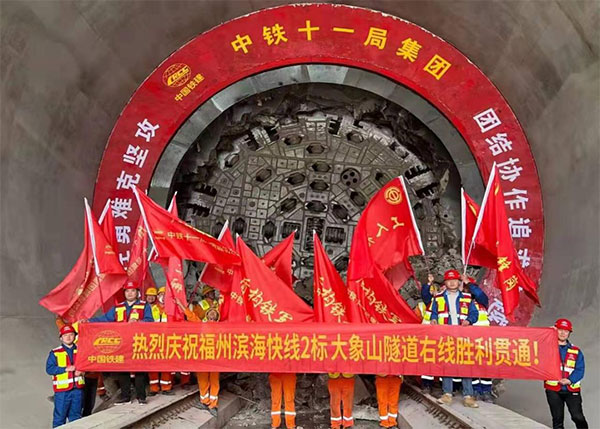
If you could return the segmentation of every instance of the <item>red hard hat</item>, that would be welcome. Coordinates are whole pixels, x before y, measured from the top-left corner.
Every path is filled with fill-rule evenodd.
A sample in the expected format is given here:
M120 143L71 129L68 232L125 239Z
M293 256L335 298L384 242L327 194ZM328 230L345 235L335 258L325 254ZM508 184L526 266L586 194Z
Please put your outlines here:
M571 332L573 331L572 327L572 323L567 319L561 318L556 321L554 326L558 329L563 329L567 330Z
M460 274L457 270L451 269L452 270L447 270L444 275L444 280L456 280L460 279Z
M60 330L59 337L63 335L68 333L72 333L77 334L77 333L73 326L66 324L68 325L64 325Z
M133 281L127 281L123 287L123 290L132 289L138 289L138 288Z

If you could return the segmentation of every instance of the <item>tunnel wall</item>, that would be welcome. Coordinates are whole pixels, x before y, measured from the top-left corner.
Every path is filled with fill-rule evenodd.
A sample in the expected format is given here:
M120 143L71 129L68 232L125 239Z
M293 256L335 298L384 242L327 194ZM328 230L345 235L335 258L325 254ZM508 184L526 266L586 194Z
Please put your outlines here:
M82 196L91 197L97 170L111 128L136 87L164 58L194 36L226 20L282 2L247 1L217 2L1 2L1 65L0 256L0 427L38 427L50 423L52 386L43 366L48 351L58 343L52 315L36 303L68 273L82 247ZM537 311L533 325L547 325L559 317L571 317L575 324L574 343L582 347L588 362L583 395L591 427L600 426L600 410L589 405L600 401L598 296L599 282L599 112L598 2L489 2L485 3L433 1L405 2L347 2L406 18L452 43L484 71L508 100L528 135L541 180L546 222L546 244L541 292L542 308ZM540 382L510 381L500 402L546 424L550 423Z

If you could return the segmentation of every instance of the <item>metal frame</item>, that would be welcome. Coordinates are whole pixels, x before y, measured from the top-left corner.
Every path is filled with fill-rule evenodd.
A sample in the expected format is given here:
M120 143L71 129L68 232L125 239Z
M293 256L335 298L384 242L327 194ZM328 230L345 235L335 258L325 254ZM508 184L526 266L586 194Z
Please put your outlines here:
M447 118L424 98L407 88L387 78L365 70L344 66L324 64L302 64L270 70L243 79L227 87L202 104L184 123L170 141L163 152L152 177L148 194L158 203L165 206L176 170L188 150L202 132L225 111L240 101L257 94L273 89L290 85L308 83L319 83L343 85L362 89L382 97L409 111L429 128L440 140L452 158L459 172L462 184L469 194L477 198L483 194L484 185L478 167L466 142Z

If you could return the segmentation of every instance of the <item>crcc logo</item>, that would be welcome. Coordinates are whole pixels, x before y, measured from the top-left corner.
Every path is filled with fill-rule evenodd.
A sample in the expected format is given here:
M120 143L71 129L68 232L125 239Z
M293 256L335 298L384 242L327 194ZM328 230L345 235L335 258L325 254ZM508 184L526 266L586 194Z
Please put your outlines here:
M106 330L100 332L96 337L93 342L93 347L100 352L104 354L108 354L116 352L120 348L122 343L122 339L120 335L115 331L110 330Z

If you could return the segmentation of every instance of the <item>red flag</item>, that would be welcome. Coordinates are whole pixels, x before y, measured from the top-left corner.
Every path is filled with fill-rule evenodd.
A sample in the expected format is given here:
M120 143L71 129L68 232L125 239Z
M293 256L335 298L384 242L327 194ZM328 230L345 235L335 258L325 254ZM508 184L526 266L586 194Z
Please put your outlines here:
M248 315L247 319L248 312L246 309L246 302L243 296L241 287L243 278L242 270L241 266L233 268L232 283L230 292L223 292L223 303L221 307L220 321L241 322L251 321Z
M420 236L414 217L403 177L397 177L389 182L372 197L361 216L355 232L360 229L366 234L368 250L375 264L353 264L353 278L370 277L374 274L372 270L377 266L382 272L400 263L405 263L406 267L411 267L407 257L424 254ZM355 245L353 237L351 252ZM352 265L352 255L349 261Z
M107 198L107 201L99 218L98 221L102 228L103 233L113 248L113 249L117 250L118 246L114 224L114 220L110 206L111 200Z
M286 285L293 289L292 258L295 232L291 232L287 238L282 241L265 254L262 259L264 263L276 273L279 278L283 280Z
M115 253L89 209L86 202L86 212L84 232L84 248L74 267L64 280L47 295L39 301L41 305L60 316L67 322L72 323L78 320L91 317L102 305L104 301L114 295L115 291L120 290L126 279L126 275L121 266Z
M185 281L183 275L182 259L171 255L165 262L165 258L161 258L161 264L165 273L167 284L165 295L165 312L170 320L175 321L180 321L185 320L184 314L178 306L175 300L176 298L180 300L184 306L187 306L187 302L185 285ZM172 199L169 209L169 211L174 217L178 217L178 212L176 204L176 193Z
M519 288L522 288L539 306L539 299L537 295L537 285L524 273L513 244L505 206L504 197L494 163L490 176L475 229L474 234L476 245L484 248L496 259L497 285L501 290L505 313L510 319L519 302Z
M150 239L160 258L174 256L180 258L228 266L239 265L240 259L236 253L211 236L190 226L158 205L142 192L134 187L134 192L139 203L142 216L146 225L150 232Z
M229 320L234 321L233 315L245 310L247 320L261 322L305 322L312 321L314 317L312 308L299 298L290 288L285 286L282 280L253 253L238 236L237 246L242 262L242 278L232 289L229 316ZM235 294L241 294L241 302Z
M480 209L477 203L461 188L462 239L462 260L465 267L469 264L496 269L496 258L487 251L485 247L480 246L472 242L475 228Z
M130 281L133 281L136 286L141 287L144 283L145 278L148 274L149 265L148 260L148 234L143 221L143 219L140 215L134 234L130 252L129 264L127 268L127 273Z
M398 292L380 271L376 271L373 277L369 278L351 279L348 280L348 296L353 305L349 306L349 318L352 323L421 323L418 317Z
M402 264L412 275L412 268L407 256L424 253L414 219L403 179L397 177L384 186L370 201L361 216L353 234L347 278L349 299L356 304L349 307L349 321L354 322L393 322L419 323L416 315L381 271Z
M348 297L346 287L342 279L332 262L331 262L316 233L313 233L314 255L313 289L314 297L313 303L315 322L338 323L348 323L348 318L347 309L351 303Z
M233 268L214 264L206 263L197 281L207 284L223 293L228 293L231 289L233 278ZM228 227L228 221L226 221L219 235L218 240L225 246L235 252L235 247L231 233ZM194 290L194 294L199 284L198 282Z
M405 283L412 277L414 276L414 271L410 262L407 260L400 263L389 269L385 272L385 276L395 290L402 288Z

